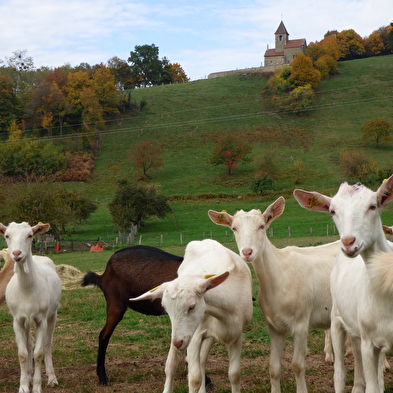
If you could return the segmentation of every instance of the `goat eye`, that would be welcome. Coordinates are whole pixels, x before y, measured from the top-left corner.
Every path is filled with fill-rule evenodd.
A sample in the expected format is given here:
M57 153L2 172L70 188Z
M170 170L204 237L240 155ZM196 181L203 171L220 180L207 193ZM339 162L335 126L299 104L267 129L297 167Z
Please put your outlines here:
M265 225L260 225L259 229L264 230L265 229Z
M232 228L231 228L233 232L236 232L238 230L234 227Z
M193 305L190 305L188 312L190 312L195 309L195 304L191 304Z
M331 210L330 209L329 214L333 216L334 215L336 214L335 210Z
M371 210L376 210L377 208L377 206L376 205L372 205L368 208Z

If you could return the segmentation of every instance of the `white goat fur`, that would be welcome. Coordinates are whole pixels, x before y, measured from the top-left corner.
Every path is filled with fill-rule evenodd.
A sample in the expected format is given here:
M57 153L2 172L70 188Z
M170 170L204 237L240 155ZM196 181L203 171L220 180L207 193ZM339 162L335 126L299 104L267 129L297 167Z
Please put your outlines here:
M229 363L229 379L231 383L232 393L240 393L240 357L241 353L244 327L249 323L252 317L252 280L249 268L238 255L214 240L207 239L202 241L192 241L186 247L184 259L178 270L178 276L175 280L164 283L159 287L131 300L151 299L162 298L162 303L171 320L172 328L171 344L165 368L166 377L164 393L169 393L173 391L174 375L178 361L178 350L187 349L188 375L189 392L205 393L204 377L207 358L214 339L223 343L228 347Z
M14 273L14 262L12 258L10 256L8 252L4 251L0 251L0 257L4 259L5 263L3 267L0 272L0 304L2 304L5 300L5 296L6 288L8 284Z
M263 214L258 210L254 209L248 212L240 210L233 216L225 212L216 212L211 210L207 213L214 223L231 228L234 233L240 255L247 262L252 263L259 282L260 289L258 300L266 320L271 342L270 367L271 393L280 393L281 362L286 334L292 334L294 342L294 350L292 362L292 368L295 375L297 387L297 393L303 393L307 392L305 377L305 358L307 354L307 340L309 329L314 328L322 328L328 331L330 327L331 298L330 287L330 276L336 255L339 251L339 241L316 247L300 247L290 246L283 249L278 249L268 240L266 232L272 221L280 216L284 210L286 200L281 196L267 208ZM328 333L325 342L325 346L330 343Z
M47 232L50 227L49 224L39 224L33 227L25 222L19 224L12 222L7 227L0 223L0 231L6 239L9 253L15 264L15 272L8 284L6 291L6 301L13 318L13 324L18 350L18 354L21 371L19 393L26 393L30 392L30 384L33 384L33 393L41 393L41 364L44 356L48 381L48 386L54 386L58 384L54 371L51 352L53 335L61 294L61 283L52 261L46 257L33 257L31 247L33 238L36 234ZM35 324L36 330L36 342L33 356L33 345L31 333L31 329ZM34 377L33 374L33 357L34 359Z
M343 343L345 331L351 335L355 364L354 385L351 393L362 393L365 387L367 393L382 393L384 389L383 366L383 354L393 346L393 308L391 287L393 282L386 282L393 279L392 266L382 268L374 263L373 255L380 252L393 253L383 232L380 215L388 202L393 199L393 175L374 192L364 186L358 184L353 186L343 183L333 198L314 192L295 190L294 194L300 205L310 210L329 212L332 216L339 233L342 251L337 256L331 277L331 288L333 302L331 332L335 355L334 378L335 392L342 393L345 389L345 368L343 356ZM384 277L380 275L386 274L386 268L390 273Z

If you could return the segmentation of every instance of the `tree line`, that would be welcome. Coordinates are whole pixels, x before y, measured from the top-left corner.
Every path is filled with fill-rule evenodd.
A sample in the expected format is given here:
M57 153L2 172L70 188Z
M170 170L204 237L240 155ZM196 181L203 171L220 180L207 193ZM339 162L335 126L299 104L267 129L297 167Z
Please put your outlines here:
M339 72L339 61L391 54L393 53L393 23L374 31L367 37L363 38L352 29L344 30L340 32L336 30L328 31L321 41L312 42L307 46L306 55L298 54L290 65L285 66L274 73L261 93L262 102L265 110L289 114L300 114L313 108L315 101L315 90L321 81Z

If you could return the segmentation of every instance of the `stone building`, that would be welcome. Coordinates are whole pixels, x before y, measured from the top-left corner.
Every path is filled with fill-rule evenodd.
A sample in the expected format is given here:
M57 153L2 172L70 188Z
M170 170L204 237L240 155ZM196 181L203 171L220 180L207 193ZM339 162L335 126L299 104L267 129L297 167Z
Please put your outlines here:
M306 50L307 46L305 38L299 39L289 40L289 34L282 20L275 33L275 49L267 49L264 55L264 66L268 68L275 68L273 69L281 68L285 65L289 65L293 60L297 54L301 53L306 54Z
M306 54L306 47L307 49L306 39L299 39L289 40L289 34L282 20L275 34L275 49L267 49L264 55L264 66L227 71L214 72L208 75L208 79L242 73L245 74L259 74L268 75L272 73L277 69L281 68L285 65L289 65L298 53Z

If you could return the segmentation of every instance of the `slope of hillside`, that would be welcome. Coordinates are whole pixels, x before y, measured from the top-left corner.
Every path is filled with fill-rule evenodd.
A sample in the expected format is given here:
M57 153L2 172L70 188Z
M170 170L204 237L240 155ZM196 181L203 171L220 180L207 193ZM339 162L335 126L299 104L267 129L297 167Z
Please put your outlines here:
M89 186L91 193L107 197L112 195L115 180L134 175L127 153L133 144L145 139L157 141L165 150L165 165L153 175L153 181L161 185L166 195L230 192L248 193L255 172L253 163L238 166L231 178L226 175L224 167L214 167L207 162L212 146L212 138L215 133L241 131L252 145L254 158L267 151L274 151L284 174L276 184L277 188L292 189L296 175L294 163L301 162L305 172L302 187L334 188L344 179L337 168L339 153L342 148L362 150L376 161L379 168L390 164L393 144L386 145L377 149L373 146L367 146L360 142L360 128L368 119L381 117L393 122L393 55L339 63L340 74L322 82L318 88L315 110L302 116L297 117L273 114L266 111L260 100L260 90L266 84L266 79L244 75L238 75L177 85L162 86L132 91L133 100L148 103L141 117L123 119L122 125L113 124L104 132L93 180ZM305 148L262 141L255 130L262 126L285 127L309 130L313 135L313 141Z

